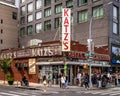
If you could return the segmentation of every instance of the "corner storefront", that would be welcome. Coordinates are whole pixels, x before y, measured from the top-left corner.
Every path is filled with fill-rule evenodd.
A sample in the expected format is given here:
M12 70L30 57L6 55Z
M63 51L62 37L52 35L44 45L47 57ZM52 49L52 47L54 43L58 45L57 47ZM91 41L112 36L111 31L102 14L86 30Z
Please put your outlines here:
M52 73L52 77L54 85L59 83L59 74L64 72L65 69L69 79L69 84L71 84L71 85L76 83L76 78L77 72L88 72L89 70L89 63L88 58L89 57L85 56L85 50L82 51L78 49L81 48L82 45L78 46L79 45L78 42L74 42L74 46L76 44L72 50L73 51L63 53L61 50L61 46L60 42L55 43L51 42L47 43L41 44L41 46L38 46L21 49L3 50L1 51L0 56L2 58L12 58L14 59L11 65L12 74L13 74L15 80L20 81L21 81L23 74L25 74L30 83L31 82L39 82L39 74L43 75L42 76L46 75L46 76L50 73ZM97 53L93 55L93 59L91 63L93 72L100 72L108 70L109 66L110 68L109 61L109 56L106 54L97 54ZM3 79L4 79L4 75L2 71L0 70L1 77L0 78ZM83 49L85 49L84 47Z

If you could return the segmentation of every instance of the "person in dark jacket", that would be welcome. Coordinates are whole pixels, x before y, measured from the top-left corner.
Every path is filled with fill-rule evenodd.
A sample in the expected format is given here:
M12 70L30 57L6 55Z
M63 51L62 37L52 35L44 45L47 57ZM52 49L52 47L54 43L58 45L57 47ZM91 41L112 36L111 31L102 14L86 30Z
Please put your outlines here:
M25 84L23 85L28 86L28 81L25 75L23 75L21 83L21 85Z
M89 75L86 74L84 77L84 82L85 88L89 88Z

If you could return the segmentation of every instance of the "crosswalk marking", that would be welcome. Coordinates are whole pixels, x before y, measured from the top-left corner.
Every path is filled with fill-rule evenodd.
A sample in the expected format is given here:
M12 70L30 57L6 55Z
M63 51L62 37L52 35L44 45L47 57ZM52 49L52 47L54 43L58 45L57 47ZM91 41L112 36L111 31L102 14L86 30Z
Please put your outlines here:
M111 95L109 96L120 95L120 91L119 93L111 94L109 94Z
M117 91L113 90L98 90L100 91L96 90L94 91L83 91L79 92L81 91L76 91L76 93L80 94L78 93L91 94L97 94L102 96L110 94L108 95L111 96L120 95L120 90L115 90Z
M9 91L11 93L23 95L30 95L22 92L21 94L21 92Z
M21 96L21 95L9 94L11 93L0 92L1 95L13 96Z

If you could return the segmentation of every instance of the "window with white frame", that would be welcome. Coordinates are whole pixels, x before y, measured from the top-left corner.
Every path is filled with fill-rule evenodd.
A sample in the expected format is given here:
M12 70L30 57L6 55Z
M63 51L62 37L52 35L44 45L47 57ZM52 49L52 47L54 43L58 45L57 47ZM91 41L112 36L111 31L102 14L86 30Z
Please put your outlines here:
M36 9L40 9L42 6L42 0L36 0Z
M79 11L78 14L78 23L84 22L88 20L88 11L86 10L81 10L83 11Z
M42 23L38 23L37 25L36 23L36 33L40 33L42 30Z
M29 3L27 6L28 13L33 12L33 3Z
M27 20L28 22L32 22L33 20L33 15L31 14L32 15L28 15Z
M92 16L95 18L99 18L103 17L104 13L103 8L103 6L102 5L94 7L92 11L93 11Z
M62 4L58 4L60 5L56 5L55 8L55 13L61 13L62 11Z
M46 17L51 15L51 8L47 8L46 10L45 8L44 16Z
M42 12L40 11L38 12L36 12L36 19L41 19L42 17Z

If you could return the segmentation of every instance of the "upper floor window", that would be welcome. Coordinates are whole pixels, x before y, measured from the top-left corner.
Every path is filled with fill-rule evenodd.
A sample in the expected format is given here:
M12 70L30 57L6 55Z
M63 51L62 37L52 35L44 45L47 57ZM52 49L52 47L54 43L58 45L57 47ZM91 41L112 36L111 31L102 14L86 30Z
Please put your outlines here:
M25 15L25 10L26 12L25 6L22 6L20 9L21 15Z
M62 4L58 4L60 5L56 5L55 8L55 13L61 13L62 11Z
M0 43L3 44L3 40L1 38Z
M33 15L31 14L32 15L28 15L27 20L28 22L32 22L33 20Z
M40 0L36 0L36 9L40 9L42 6L42 1Z
M29 3L27 6L28 13L33 12L33 3Z
M25 24L25 17L21 17L20 22L20 24Z
M89 1L87 0L78 0L78 6L80 6L85 4Z
M88 11L86 10L81 10L83 11L79 11L78 14L78 22L81 23L79 22L84 22L88 20Z
M44 22L44 30L50 30L51 28L51 20L48 20Z
M1 29L1 35L3 33L3 29Z
M3 24L3 19L1 19L1 24Z
M28 35L32 34L33 30L33 26L31 25L29 26L27 26L27 33Z
M119 24L118 22L119 14L119 8L117 6L113 6L113 32L114 34L118 34L119 26L118 28Z
M45 8L44 16L46 17L51 15L51 8L47 8L46 10Z
M55 28L57 28L61 26L61 19L63 18L57 17L59 18L55 18L55 26L54 24Z
M117 20L118 22L118 10L119 12L118 7L114 6L113 6L113 19Z
M21 37L26 35L25 31L25 27L24 27L20 29L20 35Z
M103 17L104 12L103 11L103 6L101 5L102 6L97 6L93 8L93 11L92 16L95 18L99 18Z
M16 12L12 12L12 18L16 20L17 18L17 13Z
M36 33L40 33L42 30L42 23L38 23L37 25L36 23Z
M42 17L42 12L40 11L38 12L36 12L36 19L41 19Z
M118 28L118 23L114 22L113 23L113 32L114 34L118 34L118 30L119 26Z
M51 4L51 0L44 0L44 5L46 6L50 4Z
M70 0L66 2L66 7L68 8L73 7L73 0Z

